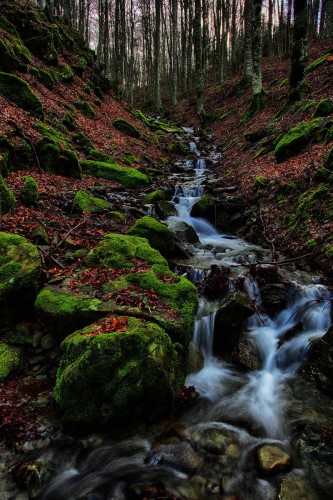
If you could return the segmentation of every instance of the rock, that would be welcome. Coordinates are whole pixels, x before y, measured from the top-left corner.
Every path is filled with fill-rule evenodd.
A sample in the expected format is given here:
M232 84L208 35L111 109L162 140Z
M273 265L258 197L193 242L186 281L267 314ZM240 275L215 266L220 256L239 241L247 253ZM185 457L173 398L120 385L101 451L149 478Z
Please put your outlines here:
M183 221L167 221L167 225L174 234L176 239L180 245L194 244L200 241L197 234L193 227Z
M121 118L118 118L112 122L112 125L121 132L131 137L138 138L140 138L141 135L138 129L131 124L125 120Z
M321 100L317 105L315 110L312 116L313 118L320 117L328 116L332 114L333 112L333 102L330 98L326 98L326 99Z
M300 373L306 377L306 379L315 384L319 390L331 396L333 395L333 328L332 326L323 337L313 345L309 355L307 363L302 368Z
M30 237L36 245L47 245L50 243L50 239L44 227L42 226L38 226L32 230L30 234Z
M37 183L33 177L29 176L24 176L23 178L25 186L20 190L20 198L23 204L29 207L29 206L33 206L37 205L38 201L39 192Z
M112 204L107 201L103 199L94 197L83 191L78 190L73 201L72 212L75 213L84 213L88 212L99 213L107 211L112 209Z
M147 176L134 168L124 167L114 164L97 161L88 160L81 162L82 171L86 174L91 175L113 181L120 182L124 187L132 189L133 188L139 188L148 185L149 181Z
M301 477L285 477L281 482L278 491L278 500L319 500L320 497L315 491L307 480Z
M16 200L14 194L11 190L6 184L1 174L0 175L0 215L3 215L14 211L16 203Z
M22 354L21 350L8 345L0 341L0 381L4 380L16 371L22 366Z
M147 204L153 204L159 201L164 200L165 200L165 193L161 189L157 189L157 190L151 192L146 195L144 199L144 203Z
M25 486L27 490L29 495L29 499L37 498L41 491L43 486L44 486L43 481L47 472L47 468L45 463L39 459L34 461L27 461L22 464L15 473L15 476L19 483Z
M291 468L292 461L290 455L283 450L279 447L275 445L263 445L257 452L258 463L259 469L259 473L265 477L274 475L276 474L288 472Z
M129 421L145 420L150 417L170 410L178 395L185 378L185 366L166 332L154 323L141 321L130 317L125 330L111 332L98 330L99 325L93 324L72 334L62 343L63 357L58 371L55 392L55 397L62 424L68 427L77 429L92 424L105 424L109 422L118 427Z
M203 458L198 455L193 449L189 443L185 442L180 442L175 444L160 444L152 449L152 454L159 460L161 464L166 464L181 470L185 472L194 472L200 469L204 462Z
M76 108L87 118L90 119L94 119L95 115L95 112L90 103L86 101L77 101L73 103Z
M6 73L0 72L0 92L5 98L14 103L19 107L27 111L39 116L43 118L44 116L43 112L42 103L39 99L34 93L28 83L24 80L15 75Z
M188 350L188 356L187 358L189 370L190 373L195 373L199 371L203 368L204 364L204 357L202 353L198 347L192 341L189 343Z
M49 334L47 334L41 338L40 344L42 349L47 350L51 349L52 348L56 345L56 342L53 336Z
M277 144L274 151L275 152L276 160L280 162L296 154L307 144L312 140L319 131L321 126L320 123L320 118L316 118L311 121L301 123L292 128L281 138Z
M26 317L30 317L33 304L40 281L41 275L41 260L37 248L21 236L0 232L0 253L1 257L0 268L0 306L1 328L7 327L22 320Z
M254 314L255 308L252 302L246 294L240 291L236 291L223 300L216 314L214 329L214 352L222 356L225 360L229 362L233 352L237 349L240 327L245 320Z
M262 286L260 290L261 297L263 305L269 310L275 310L282 309L285 305L288 299L288 293L287 288L284 284L276 283L269 283Z
M241 453L241 451L238 447L236 441L235 434L226 428L217 428L211 427L202 428L198 427L198 429L193 432L188 436L193 446L209 456L214 455L219 455L228 456L230 459L238 457Z
M258 358L258 355L251 341L244 335L242 335L238 343L238 352L237 361L243 365L251 370L256 370L260 369L261 364ZM230 360L233 361L235 360Z
M172 232L166 225L159 222L155 219L148 216L144 216L136 221L136 222L127 232L128 235L136 236L147 239L151 247L157 250L165 257L171 257L173 252L174 244L174 236Z
M202 196L201 196L199 200L195 202L191 209L190 215L193 217L205 217L205 214L209 206L211 206L213 198L212 195L206 194Z
M174 204L168 201L167 201L161 200L163 201L158 202L155 207L156 214L162 219L166 219L170 216L173 216L177 214Z

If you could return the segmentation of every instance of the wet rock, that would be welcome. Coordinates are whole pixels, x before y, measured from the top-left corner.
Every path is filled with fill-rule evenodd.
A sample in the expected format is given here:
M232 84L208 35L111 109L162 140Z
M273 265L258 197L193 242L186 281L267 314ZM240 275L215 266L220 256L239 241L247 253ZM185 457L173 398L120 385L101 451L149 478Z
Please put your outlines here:
M187 472L194 471L200 469L204 462L202 458L195 452L189 443L185 442L186 443L181 443L161 444L153 448L152 452L155 457L160 460L161 463L167 464Z
M23 462L15 472L15 478L20 484L25 486L28 492L30 500L37 497L41 491L43 484L43 478L46 473L46 466L44 462L40 460L32 461Z
M41 342L40 342L42 349L48 350L49 349L50 349L56 345L56 342L54 338L51 334L47 334L41 338Z
M308 481L301 477L285 477L281 482L278 492L278 500L318 500L320 498L311 486Z
M135 236L147 239L152 248L154 248L160 252L164 257L171 257L173 251L174 245L174 236L171 230L164 224L158 221L152 217L144 216L136 221L136 222L127 232L128 235Z
M167 225L174 234L175 238L179 243L180 245L185 244L194 244L200 241L194 228L185 222L181 221L167 221Z
M286 303L288 299L288 294L287 290L286 285L278 283L269 283L261 287L261 296L264 307L271 309L277 310L282 308Z
M160 201L160 202L156 204L155 209L157 215L163 219L165 219L170 216L173 216L177 214L174 204L168 201Z
M204 364L204 357L202 353L198 347L192 342L190 342L188 348L188 364L190 373L195 373L199 371L203 368Z
M306 364L302 369L301 372L305 377L316 385L318 389L329 395L333 396L333 327L331 327L325 335L315 344L313 346Z
M275 445L265 445L260 448L257 453L258 462L259 470L260 474L264 476L269 476L277 474L282 473L288 472L291 468L291 456L279 447Z
M238 345L238 362L248 368L252 370L257 370L260 368L260 364L256 350L251 342L245 335L240 338Z
M236 443L235 435L227 429L223 428L198 428L190 437L192 444L208 454L218 455L227 454L232 458L240 455L240 451Z
M316 484L316 490L321 492L321 497L333 498L333 442L330 427L325 429L317 427L315 423L314 425L306 425L300 433L295 438L293 443L301 458L302 464L306 471L308 477L312 484Z

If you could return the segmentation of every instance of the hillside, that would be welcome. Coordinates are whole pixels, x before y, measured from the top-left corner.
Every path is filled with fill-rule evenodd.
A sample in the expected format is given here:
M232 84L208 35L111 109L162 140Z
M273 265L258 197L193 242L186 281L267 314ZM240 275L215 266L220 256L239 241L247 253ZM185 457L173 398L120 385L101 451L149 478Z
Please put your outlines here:
M306 267L310 265L313 270L321 270L326 278L332 279L332 263L333 249L332 236L333 222L332 175L333 163L332 143L333 139L332 119L333 109L332 101L333 57L332 39L312 44L310 48L306 78L308 89L301 101L279 116L287 101L290 61L277 58L263 58L263 86L265 93L263 107L254 117L242 122L251 98L251 88L242 85L241 76L206 89L204 104L206 115L206 130L214 135L222 153L222 161L214 168L219 187L234 186L235 191L231 206L222 198L218 212L226 211L233 221L230 228L230 217L220 217L221 229L236 230L251 241L264 241L274 250L283 252L290 257L308 256L300 264ZM176 115L180 121L199 125L192 96L178 105ZM276 147L284 135L288 145L280 156ZM286 134L294 127L298 127L287 138Z

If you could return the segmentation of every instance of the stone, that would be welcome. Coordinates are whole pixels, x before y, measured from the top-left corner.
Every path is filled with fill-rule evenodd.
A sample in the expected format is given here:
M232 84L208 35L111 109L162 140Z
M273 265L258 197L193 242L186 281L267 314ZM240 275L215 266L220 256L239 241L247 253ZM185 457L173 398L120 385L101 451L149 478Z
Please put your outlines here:
M288 293L287 288L284 284L278 283L269 283L262 286L260 290L260 293L263 305L269 309L273 309L276 310L281 309L285 306L288 299Z
M301 372L306 378L308 380L315 384L318 389L328 395L333 396L333 328L332 326L323 337L312 346L306 364L302 367Z
M12 191L7 185L3 179L2 175L0 175L0 215L3 215L14 211L16 203L16 199L13 192Z
M82 190L78 190L73 201L72 210L73 213L78 213L80 214L90 212L95 213L99 213L107 211L112 209L112 204L105 200L100 198L94 197Z
M169 217L169 216L173 216L177 214L174 204L168 201L162 200L155 205L155 209L156 213L160 218L165 219Z
M213 198L211 194L206 194L202 196L201 196L199 200L195 202L191 209L190 215L193 217L205 217L205 214L210 206L211 206Z
M258 449L257 454L258 461L259 473L265 477L287 472L291 469L292 463L290 455L276 445L264 445Z
M278 500L319 500L320 496L316 492L311 485L307 480L301 477L287 477L283 478L279 486L278 493Z
M112 122L112 124L116 129L125 134L131 137L136 138L140 138L141 135L138 129L127 121L121 118L118 118Z
M20 198L23 204L29 207L30 206L36 206L38 202L39 192L38 185L34 178L30 176L24 176L23 179L24 183L24 187L20 190Z
M20 368L22 365L22 354L21 350L13 347L2 342L0 342L0 381L1 381L7 378Z
M321 126L320 123L320 118L316 118L308 122L303 122L293 127L285 134L280 139L275 148L274 153L275 151L276 160L280 162L296 154L306 145L312 140L319 131Z
M188 352L187 359L189 370L190 373L194 373L198 372L203 368L204 364L204 357L202 353L196 344L195 344L191 341L189 344L188 348Z
M166 225L161 223L155 219L148 216L144 216L136 221L135 223L127 232L128 235L136 236L147 239L151 247L159 251L163 256L167 258L172 256L174 245L174 236L172 232Z
M196 232L192 226L183 221L167 221L167 225L174 234L177 241L181 245L191 244L195 244L199 242L199 238Z
M0 92L5 98L14 103L19 107L38 116L44 117L42 103L38 97L36 96L27 82L18 76L2 72L0 72Z
M160 444L156 446L152 449L152 454L158 459L161 464L166 464L181 470L185 472L194 472L200 469L204 462L203 458L198 455L193 449L189 443L185 442L178 442L180 443L164 444Z
M128 167L124 167L111 163L89 160L81 162L81 165L83 173L94 176L121 183L124 187L132 189L146 186L149 182L148 177L137 169Z

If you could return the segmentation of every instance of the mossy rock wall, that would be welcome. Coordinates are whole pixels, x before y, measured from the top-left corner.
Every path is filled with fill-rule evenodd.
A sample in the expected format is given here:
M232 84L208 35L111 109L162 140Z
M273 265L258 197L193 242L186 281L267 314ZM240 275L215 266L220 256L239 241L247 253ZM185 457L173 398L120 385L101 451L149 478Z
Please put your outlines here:
M58 371L55 396L62 423L68 427L77 429L92 424L112 424L118 428L130 421L146 420L171 409L184 382L185 372L181 359L167 334L155 324L130 318L126 331L117 331L94 336L95 324L74 333L61 344L64 354Z
M124 167L114 164L90 160L86 160L81 163L83 173L113 181L120 182L125 188L139 188L148 185L149 181L147 176L134 168Z
M43 111L42 104L38 97L34 93L27 82L17 76L8 73L0 72L0 92L5 98L14 103L21 108L27 111L42 117L44 117Z

